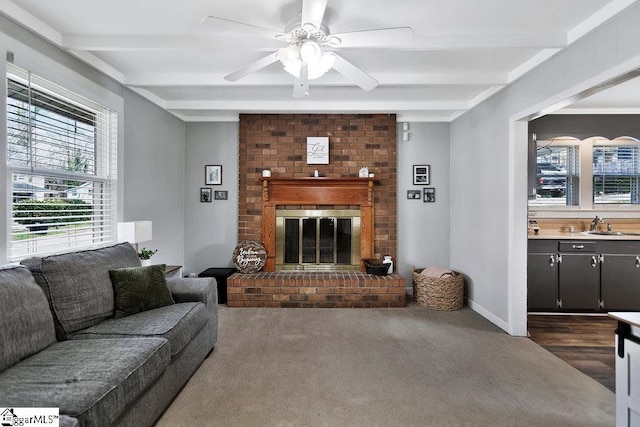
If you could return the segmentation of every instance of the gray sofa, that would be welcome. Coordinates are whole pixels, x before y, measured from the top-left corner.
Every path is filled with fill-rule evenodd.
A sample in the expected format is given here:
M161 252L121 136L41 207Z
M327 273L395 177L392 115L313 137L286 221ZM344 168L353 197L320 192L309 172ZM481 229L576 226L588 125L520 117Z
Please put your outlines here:
M59 407L61 426L139 426L152 425L213 348L217 339L217 295L215 279L166 278L175 303L121 318L114 318L114 293L108 270L141 265L136 252L129 243L123 243L105 248L24 260L21 265L0 266L0 358L0 407Z

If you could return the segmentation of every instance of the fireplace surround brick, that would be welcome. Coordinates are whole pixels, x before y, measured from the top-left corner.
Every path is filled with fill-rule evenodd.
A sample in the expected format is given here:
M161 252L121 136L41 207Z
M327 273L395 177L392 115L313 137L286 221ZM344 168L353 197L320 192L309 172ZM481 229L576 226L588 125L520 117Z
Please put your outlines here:
M366 166L375 175L376 185L374 189L374 258L381 259L385 254L397 258L397 153L396 116L392 114L241 114L239 122L239 241L248 240L262 241L262 191L261 172L265 169L271 170L274 177L310 177L316 169L323 175L329 177L357 177L360 169ZM295 273L284 280L281 272L263 272L254 274L235 274L228 279L228 306L297 307L405 307L405 278L396 274L380 277L357 272L351 277L341 276L345 273ZM306 165L306 137L329 137L329 165ZM302 210L315 208L311 206L301 206Z
M401 275L376 276L358 272L265 272L248 274L236 273L227 279L227 306L232 307L294 307L303 308L307 307L322 308L390 308L406 306L405 280Z

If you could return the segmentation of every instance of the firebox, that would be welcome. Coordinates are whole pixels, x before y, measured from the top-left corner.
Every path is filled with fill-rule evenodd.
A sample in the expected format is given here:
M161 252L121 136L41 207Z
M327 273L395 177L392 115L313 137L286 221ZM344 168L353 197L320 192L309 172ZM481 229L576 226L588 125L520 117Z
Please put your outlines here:
M320 209L306 210L278 209L276 213L276 270L339 271L355 271L360 269L360 251L361 217L360 210L346 209Z

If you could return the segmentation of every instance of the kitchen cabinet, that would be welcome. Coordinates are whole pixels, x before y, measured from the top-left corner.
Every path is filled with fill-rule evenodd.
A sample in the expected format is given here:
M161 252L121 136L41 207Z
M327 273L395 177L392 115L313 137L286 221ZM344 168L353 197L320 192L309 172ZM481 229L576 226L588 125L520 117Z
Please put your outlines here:
M627 242L603 242L601 249L602 258L601 269L601 299L603 307L606 311L615 310L640 310L640 242L634 241Z
M561 253L558 271L559 278L558 283L559 307L564 310L580 310L593 311L598 310L599 306L600 286L600 265L597 254Z
M528 268L528 310L533 311L578 311L583 312L619 310L640 310L640 241L600 241L541 239L533 239L529 241Z
M529 309L542 311L555 310L557 307L558 295L558 273L557 254L553 246L545 245L546 241L531 241L529 250L527 275L528 293L527 297Z

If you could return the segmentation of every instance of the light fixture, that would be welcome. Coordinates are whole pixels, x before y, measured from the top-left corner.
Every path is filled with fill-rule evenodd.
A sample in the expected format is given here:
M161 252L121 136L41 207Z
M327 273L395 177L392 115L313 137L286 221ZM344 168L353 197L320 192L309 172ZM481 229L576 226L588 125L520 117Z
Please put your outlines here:
M152 240L152 221L135 221L133 222L124 222L118 223L118 242L128 242L134 244L137 253L138 249L137 243Z
M334 66L336 58L332 52L325 52L322 46L311 40L305 39L296 44L290 44L288 47L279 49L277 54L278 58L283 65L285 71L299 79L303 61L307 65L307 79L312 80L320 77L330 70Z

